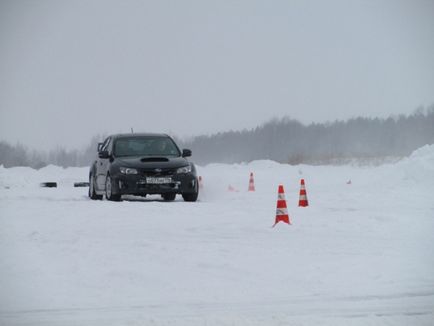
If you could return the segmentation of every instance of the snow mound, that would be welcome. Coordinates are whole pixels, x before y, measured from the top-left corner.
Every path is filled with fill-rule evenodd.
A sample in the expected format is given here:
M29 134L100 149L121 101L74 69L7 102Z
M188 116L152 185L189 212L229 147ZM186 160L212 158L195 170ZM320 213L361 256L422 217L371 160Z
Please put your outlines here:
M428 169L434 170L434 144L430 145L426 145L416 150L412 153L408 159L409 160L413 162L419 162L423 164L425 164Z
M412 153L409 157L404 159L392 166L396 172L401 174L404 181L408 181L416 183L426 184L430 184L434 183L434 145L425 145Z

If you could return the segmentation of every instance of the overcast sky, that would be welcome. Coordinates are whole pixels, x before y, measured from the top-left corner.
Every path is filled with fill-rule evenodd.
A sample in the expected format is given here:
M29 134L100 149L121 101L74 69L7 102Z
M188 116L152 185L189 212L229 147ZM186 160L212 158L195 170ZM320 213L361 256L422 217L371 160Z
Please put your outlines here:
M386 117L392 114L411 114L418 106L428 106L434 103L434 1L397 0L383 1L234 1L106 1L46 1L0 0L0 138L13 144L18 141L30 148L50 149L60 144L68 148L79 148L88 144L91 136L100 133L139 131L167 132L181 137L237 129L252 128L274 117L290 116L305 123L329 121L359 116Z

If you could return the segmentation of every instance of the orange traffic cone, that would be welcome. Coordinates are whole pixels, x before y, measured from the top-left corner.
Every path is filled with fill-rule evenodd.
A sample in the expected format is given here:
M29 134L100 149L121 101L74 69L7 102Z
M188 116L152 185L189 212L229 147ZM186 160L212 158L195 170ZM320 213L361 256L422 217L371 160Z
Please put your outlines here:
M250 173L249 185L248 190L249 191L255 191L255 187L254 182L253 173Z
M203 185L202 178L201 176L198 177L199 185L199 189L203 189Z
M301 185L299 199L299 207L307 207L308 205L308 201L305 187L305 183L304 179L301 179Z
M283 185L279 185L278 190L278 196L276 212L275 225L274 223L273 228L277 223L282 221L283 222L289 224L291 224L288 213L287 208L284 191Z

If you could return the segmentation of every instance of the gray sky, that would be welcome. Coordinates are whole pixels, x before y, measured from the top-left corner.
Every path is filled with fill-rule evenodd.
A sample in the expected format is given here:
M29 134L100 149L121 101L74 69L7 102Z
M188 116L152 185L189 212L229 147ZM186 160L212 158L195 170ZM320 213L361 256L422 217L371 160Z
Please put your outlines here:
M330 121L358 116L379 117L412 112L418 107L434 104L434 1L345 1L184 1L41 1L0 0L0 139L13 143L20 142L31 148L50 149L60 144L73 149L87 145L91 136L99 133L128 132L132 126L135 131L167 132L180 136L206 134L233 129L251 128L274 117L290 116L305 123Z

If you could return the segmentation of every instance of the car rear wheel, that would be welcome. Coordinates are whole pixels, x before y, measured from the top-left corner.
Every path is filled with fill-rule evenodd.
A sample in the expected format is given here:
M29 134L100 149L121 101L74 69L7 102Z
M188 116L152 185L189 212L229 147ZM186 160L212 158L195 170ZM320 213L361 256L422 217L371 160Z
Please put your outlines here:
M95 200L102 200L103 196L101 195L96 194L95 187L95 183L93 175L90 175L89 178L89 187L88 194L90 199Z
M171 201L175 200L176 196L176 193L165 193L167 194L162 194L162 198L166 201Z
M113 187L112 180L109 174L108 174L106 178L105 191L106 199L110 201L120 201L121 197L121 195L119 194L114 194L113 191Z

